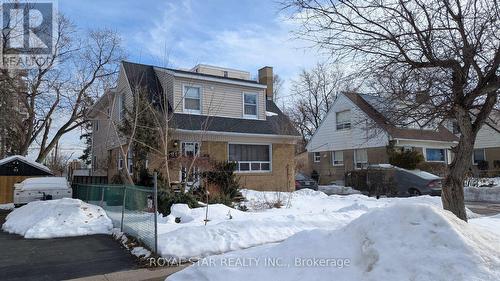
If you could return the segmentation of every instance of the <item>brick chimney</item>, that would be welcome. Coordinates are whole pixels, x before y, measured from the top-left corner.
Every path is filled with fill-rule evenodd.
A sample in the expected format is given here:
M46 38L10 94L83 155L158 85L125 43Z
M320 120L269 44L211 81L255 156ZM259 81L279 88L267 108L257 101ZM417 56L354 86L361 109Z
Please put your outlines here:
M259 83L267 85L266 94L267 99L269 100L273 100L273 68L269 66L266 66L258 70L258 73Z

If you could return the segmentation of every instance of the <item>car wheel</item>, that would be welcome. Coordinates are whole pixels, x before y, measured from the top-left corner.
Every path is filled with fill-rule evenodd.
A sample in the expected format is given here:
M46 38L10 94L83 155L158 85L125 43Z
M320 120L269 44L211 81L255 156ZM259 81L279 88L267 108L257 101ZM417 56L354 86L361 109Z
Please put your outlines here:
M421 193L418 189L412 188L408 190L409 195L412 196L420 196L421 194Z

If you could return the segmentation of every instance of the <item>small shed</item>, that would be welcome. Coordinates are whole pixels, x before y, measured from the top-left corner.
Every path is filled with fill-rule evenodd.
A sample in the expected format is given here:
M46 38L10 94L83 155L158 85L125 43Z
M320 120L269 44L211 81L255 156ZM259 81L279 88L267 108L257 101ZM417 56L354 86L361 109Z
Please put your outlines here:
M27 178L33 177L52 176L53 175L49 168L37 162L30 160L23 156L15 155L0 160L0 204L10 203L13 202L13 196L14 184L22 181Z

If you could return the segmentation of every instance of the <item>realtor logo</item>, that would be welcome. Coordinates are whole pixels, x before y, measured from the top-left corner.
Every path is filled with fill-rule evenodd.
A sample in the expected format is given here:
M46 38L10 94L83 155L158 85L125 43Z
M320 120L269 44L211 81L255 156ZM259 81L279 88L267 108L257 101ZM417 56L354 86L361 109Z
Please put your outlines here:
M57 23L55 9L55 2L51 1L46 1L42 2L38 1L23 2L17 1L4 1L2 4L2 36L1 53L2 57L1 68L21 69L38 68L46 68L51 62L55 49L55 45L54 41L57 29Z

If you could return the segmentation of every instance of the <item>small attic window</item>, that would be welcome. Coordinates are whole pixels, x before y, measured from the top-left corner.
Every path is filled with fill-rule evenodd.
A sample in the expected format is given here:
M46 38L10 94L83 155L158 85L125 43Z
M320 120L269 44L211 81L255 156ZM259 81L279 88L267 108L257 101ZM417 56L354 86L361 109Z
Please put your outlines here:
M226 77L227 79L228 75L228 71L224 71L223 73L224 77Z

